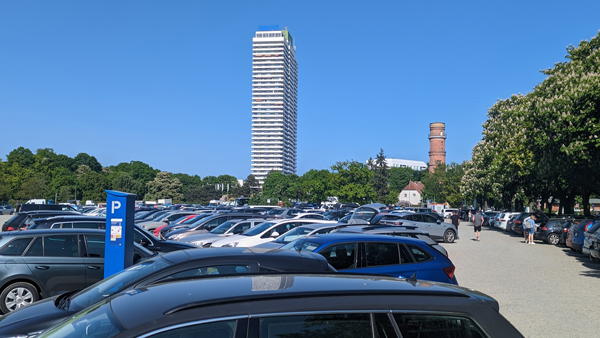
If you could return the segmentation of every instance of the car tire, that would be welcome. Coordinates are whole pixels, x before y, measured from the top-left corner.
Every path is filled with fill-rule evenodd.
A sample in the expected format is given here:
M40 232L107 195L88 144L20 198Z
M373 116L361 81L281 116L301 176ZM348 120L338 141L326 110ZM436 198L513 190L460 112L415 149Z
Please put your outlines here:
M443 237L443 241L446 243L452 243L455 241L456 237L456 235L454 231L450 229L447 229L444 233Z
M32 284L25 282L19 282L8 285L0 295L1 302L0 303L0 310L5 314L26 306L31 304L39 299L39 294L36 288Z
M552 233L548 235L546 240L548 244L554 245L558 245L560 241L559 235Z

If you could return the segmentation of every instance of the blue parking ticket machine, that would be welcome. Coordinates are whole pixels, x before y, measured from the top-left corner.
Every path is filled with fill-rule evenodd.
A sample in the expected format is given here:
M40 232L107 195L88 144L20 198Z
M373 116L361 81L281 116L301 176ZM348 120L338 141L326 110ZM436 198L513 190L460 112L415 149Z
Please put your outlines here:
M106 232L105 239L104 278L106 278L132 265L133 265L134 231L135 194L106 190L107 194Z

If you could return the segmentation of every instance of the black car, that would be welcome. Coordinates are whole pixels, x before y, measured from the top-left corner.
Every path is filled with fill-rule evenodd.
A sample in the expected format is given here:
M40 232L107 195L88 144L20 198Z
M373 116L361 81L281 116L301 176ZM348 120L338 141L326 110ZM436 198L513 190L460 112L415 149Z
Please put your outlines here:
M19 212L12 217L4 223L2 227L2 231L13 231L20 230L21 227L25 225L28 226L28 224L33 222L33 220L40 218L45 218L60 215L82 215L81 213L73 211L47 210L33 210L35 211Z
M0 233L0 310L5 314L30 304L41 298L45 298L71 291L82 289L103 279L104 270L105 232L97 229L50 229L44 230L18 231ZM134 261L138 261L142 258L152 256L153 253L136 244L134 248Z
M534 234L534 239L538 240L542 240L548 244L557 245L561 242L564 231L564 225L570 220L562 218L553 218L549 219L545 225L538 227L537 231Z
M350 211L349 209L343 209L341 210L335 210L327 212L323 214L325 220L333 220L337 221L342 218L346 216Z
M38 229L54 229L77 228L106 229L106 218L102 217L82 216L58 216L45 219L39 219L29 226L29 230ZM134 242L139 244L154 252L168 252L185 249L195 248L195 246L187 243L160 239L138 225L134 225Z
M95 305L43 333L42 337L89 337L91 331L113 337L217 337L221 338L264 337L500 337L506 338L523 337L500 313L497 301L482 293L453 285L409 279L404 282L392 277L336 274L291 274L257 275L244 275L167 282L122 292Z
M527 218L532 215L532 214L536 216L536 226L540 227L545 225L549 218L542 212L540 211L536 211L532 213L526 212L522 213L517 217L515 219L512 225L512 231L520 235L523 235L523 221Z
M0 337L9 336L23 336L44 330L56 324L78 312L102 300L122 291L146 287L154 284L172 280L195 279L227 274L252 273L311 272L319 273L335 271L322 255L311 253L303 253L287 250L265 250L250 248L208 248L196 250L185 250L153 257L120 272L79 292L72 292L36 303L1 318L0 323Z

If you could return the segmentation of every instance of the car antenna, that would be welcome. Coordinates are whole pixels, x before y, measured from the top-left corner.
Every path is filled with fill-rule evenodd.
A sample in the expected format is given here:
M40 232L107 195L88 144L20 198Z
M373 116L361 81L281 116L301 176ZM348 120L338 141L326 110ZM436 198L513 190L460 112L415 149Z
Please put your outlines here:
M417 282L417 278L416 277L417 273L415 273L405 281L410 282Z

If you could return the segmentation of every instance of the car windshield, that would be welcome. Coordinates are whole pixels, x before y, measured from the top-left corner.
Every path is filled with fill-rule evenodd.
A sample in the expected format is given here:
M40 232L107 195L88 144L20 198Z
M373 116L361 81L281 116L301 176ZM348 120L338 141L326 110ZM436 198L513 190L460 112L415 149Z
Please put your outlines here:
M206 221L205 218L209 216L214 216L214 214L208 213L206 214L202 214L200 215L196 218L194 218L195 221L188 226L188 228L192 229L196 227L202 223L202 222Z
M271 227L278 223L269 222L265 222L255 227L250 229L240 235L249 236L255 236L260 234Z
M312 229L304 227L297 227L287 232L281 236L277 238L274 242L282 244L286 244L291 242L299 238L305 237L309 234L315 230L313 229Z
M146 218L143 219L146 220L150 221L155 220L160 217L161 217L167 213L163 211L158 211L160 212L156 212L150 215Z
M268 212L268 215L277 215L281 214L286 210L282 209L273 209Z
M71 296L69 307L69 311L79 311L88 307L98 302L103 299L126 289L135 282L153 273L171 265L169 262L161 257L149 259L134 265L99 282Z
M317 249L320 245L319 243L315 243L310 241L307 241L301 238L287 244L280 248L280 249L285 250L306 251L312 252Z
M211 231L210 232L210 233L215 234L223 234L232 227L240 221L235 221L233 222L229 221L220 225Z
M161 215L154 219L155 220L152 220L157 222L162 220L170 216L171 215L173 214L170 213L165 213Z
M204 217L204 215L196 215L192 217L191 217L180 224L184 225L188 224L192 224L200 219ZM190 216L185 216L188 217Z

